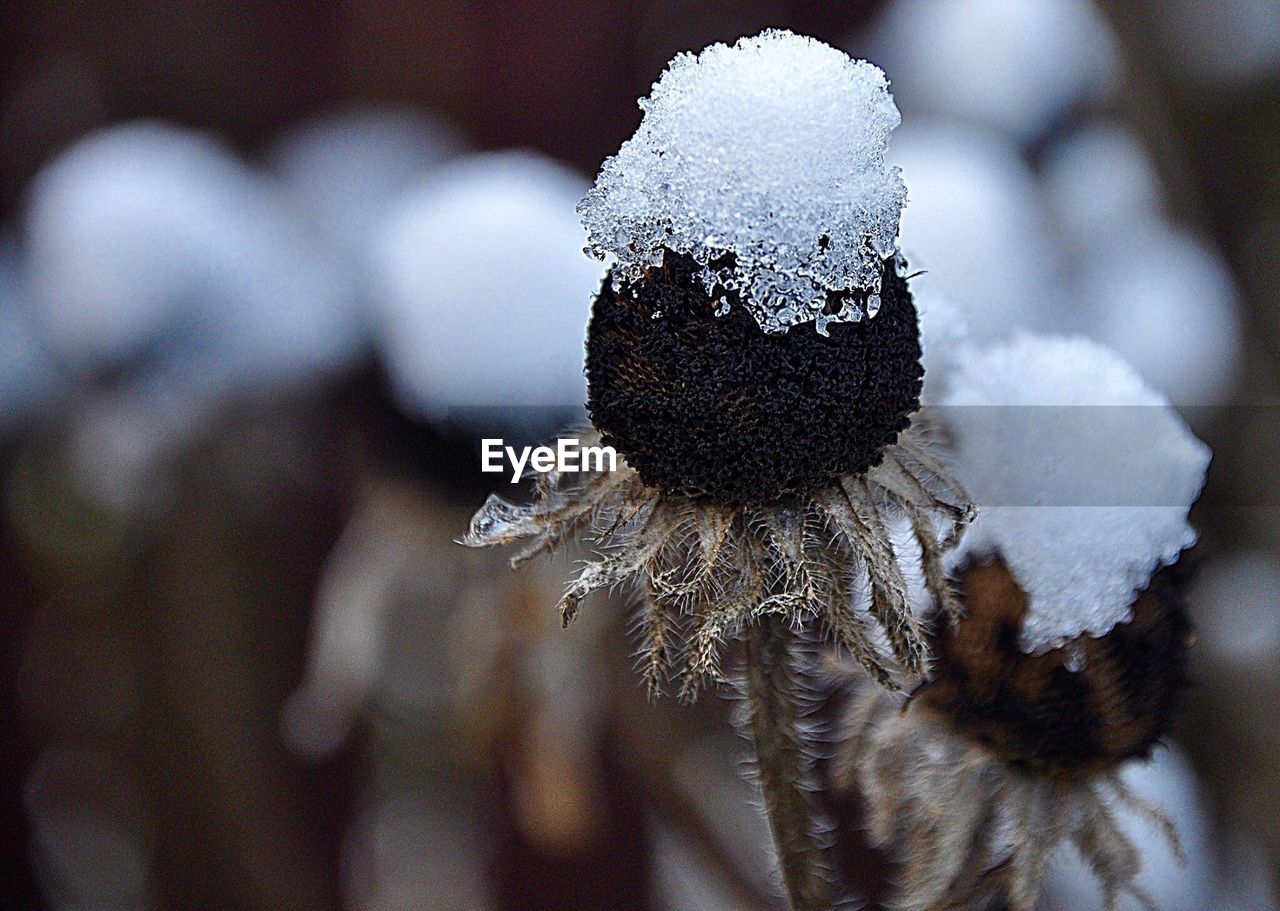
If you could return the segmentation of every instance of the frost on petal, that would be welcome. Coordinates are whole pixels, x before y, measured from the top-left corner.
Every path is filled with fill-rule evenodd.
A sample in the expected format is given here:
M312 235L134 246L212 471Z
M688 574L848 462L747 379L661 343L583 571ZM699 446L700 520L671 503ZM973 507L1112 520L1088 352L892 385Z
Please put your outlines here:
M378 234L374 263L376 293L375 334L398 398L407 410L433 419L460 408L529 406L579 409L584 401L583 342L591 299L603 280L604 268L582 253L584 235L573 213L585 183L562 166L530 152L508 152L470 156L441 167L406 195Z
M716 43L698 54L678 54L641 104L645 116L636 132L604 166L579 210L589 235L589 251L597 257L617 256L619 281L636 279L646 268L662 262L665 249L688 254L704 267L703 282L738 294L764 330L776 333L820 317L831 292L855 292L869 298L865 306L854 297L836 316L836 321L855 321L875 313L870 295L879 287L885 259L893 254L906 190L897 169L885 164L887 138L901 120L882 71L817 41L782 31L768 31L730 46Z
M952 378L939 415L954 440L956 476L979 507L979 517L951 558L952 567L999 552L1029 599L1029 612L1020 635L1023 648L1034 652L1054 647L1085 633L1098 637L1130 616L1130 605L1156 569L1173 561L1196 537L1186 517L1202 486L1210 454L1161 395L1146 385L1133 369L1111 351L1081 338L1047 338L1025 335L999 346L969 350Z

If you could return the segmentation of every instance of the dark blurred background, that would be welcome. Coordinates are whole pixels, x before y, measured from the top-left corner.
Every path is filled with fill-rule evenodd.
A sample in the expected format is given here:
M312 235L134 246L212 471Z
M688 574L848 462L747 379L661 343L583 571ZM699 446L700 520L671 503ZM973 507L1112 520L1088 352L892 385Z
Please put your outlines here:
M240 4L47 1L0 4L0 819L0 906L21 909L777 908L763 864L768 838L738 777L721 701L647 706L634 681L619 603L563 634L552 620L557 569L512 576L500 555L462 553L452 542L492 481L475 473L476 424L449 409L480 404L528 430L526 405L573 411L572 393L516 402L501 382L503 361L475 370L489 339L509 339L535 370L576 378L575 341L554 356L527 339L553 304L581 324L592 282L514 293L508 258L531 257L567 277L581 262L551 262L531 238L571 210L596 168L636 127L641 97L673 54L778 26L809 34L884 66L905 119L893 145L912 193L902 246L927 271L920 294L964 311L977 342L1024 327L1091 334L1118 348L1171 397L1216 455L1195 519L1202 530L1197 684L1156 789L1192 827L1193 869L1160 892L1163 908L1271 909L1280 850L1280 520L1275 410L1280 353L1280 6L1268 0L992 0L694 3L675 0ZM466 220L484 206L494 191L516 239L487 246L497 228ZM424 257L463 264L455 272L414 271L415 237ZM478 153L517 148L548 155L491 159ZM447 193L462 214L433 228ZM1058 894L1045 908L1102 905Z

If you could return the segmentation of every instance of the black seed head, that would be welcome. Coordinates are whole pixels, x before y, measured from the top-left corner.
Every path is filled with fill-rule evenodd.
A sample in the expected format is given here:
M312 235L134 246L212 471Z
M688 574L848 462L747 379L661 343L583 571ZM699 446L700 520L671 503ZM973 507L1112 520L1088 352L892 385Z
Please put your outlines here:
M672 493L702 496L732 504L762 504L810 491L840 474L864 472L880 461L882 451L909 423L909 415L918 407L923 375L917 316L907 284L889 260L883 273L880 313L856 323L832 323L825 338L810 324L797 325L785 334L765 334L735 294L707 294L697 277L698 267L690 257L667 252L664 265L615 293L608 277L594 304L587 342L588 411L606 443L615 447L646 483ZM838 311L841 301L833 296L827 310ZM715 309L728 302L728 314L715 316Z
M1188 558L1159 570L1134 604L1132 621L1118 624L1103 637L1078 640L1085 664L1077 672L1069 669L1067 652L1060 648L1036 656L1023 653L1017 639L1028 608L1026 597L1000 558L963 568L958 574L966 615L954 625L940 623L933 645L936 660L933 679L916 693L915 703L946 718L962 734L983 744L1014 767L1066 779L1076 779L1109 769L1130 758L1145 757L1169 729L1187 682L1191 630L1185 605Z

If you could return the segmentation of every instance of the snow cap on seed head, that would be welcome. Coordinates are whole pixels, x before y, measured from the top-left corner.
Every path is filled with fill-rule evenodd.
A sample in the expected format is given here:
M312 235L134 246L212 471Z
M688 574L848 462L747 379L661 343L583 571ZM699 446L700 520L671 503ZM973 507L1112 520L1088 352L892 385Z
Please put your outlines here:
M1024 335L985 349L968 349L951 377L938 414L955 442L952 469L979 509L979 516L949 559L953 568L999 555L1028 597L1029 609L1019 636L1025 651L1043 651L1085 634L1098 637L1131 617L1131 605L1156 570L1174 560L1197 539L1186 515L1200 493L1211 451L1194 436L1163 395L1150 388L1126 362L1110 350L1085 339Z
M885 164L887 139L900 120L883 71L815 40L772 29L730 45L714 44L699 53L676 56L640 105L645 114L637 131L604 166L579 210L589 235L589 253L618 258L617 280L631 282L662 261L664 248L691 256L704 266L704 284L737 292L765 332L781 332L798 323L816 321L821 332L829 321L855 321L875 314L884 260L893 255L906 190L898 170ZM829 293L847 293L841 311L824 315Z

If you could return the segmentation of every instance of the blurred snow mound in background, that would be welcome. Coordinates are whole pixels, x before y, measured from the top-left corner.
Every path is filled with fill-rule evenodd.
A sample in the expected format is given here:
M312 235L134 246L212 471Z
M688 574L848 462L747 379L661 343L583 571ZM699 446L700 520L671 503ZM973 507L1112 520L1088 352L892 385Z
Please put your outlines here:
M371 233L381 225L402 194L432 168L461 151L463 142L450 126L410 109L351 105L303 122L279 136L268 151L269 162L295 204L339 254L362 266L369 251Z
M914 302L917 308L922 350L922 364L925 370L923 400L928 403L935 402L945 389L949 377L954 371L969 338L969 330L963 309L946 296L930 292L923 293L913 289Z
M919 118L898 130L889 149L889 160L900 167L911 197L902 215L901 244L911 270L924 272L912 281L913 294L947 297L960 309L975 340L984 341L1006 336L1011 327L1046 329L1057 325L1065 308L1060 285L1060 259L1033 175L1008 139L984 129L941 120Z
M1235 283L1223 259L1196 234L1160 221L1138 225L1120 242L1092 249L1077 273L1078 298L1088 306L1090 334L1116 349L1177 405L1222 404L1229 398L1234 382L1241 330Z
M922 272L911 283L919 300L944 299L955 305L975 342L1006 338L1011 327L1047 332L1084 334L1118 351L1177 405L1222 404L1232 393L1241 338L1238 290L1225 261L1196 233L1173 224L1163 215L1161 183L1139 138L1114 123L1093 121L1071 131L1046 149L1039 174L1030 168L1016 145L988 128L940 119L917 118L896 132L887 157L902 170L911 198L902 215L901 246L912 271ZM938 389L947 364L935 361L933 381Z
M356 352L360 337L349 279L313 244L271 180L250 170L216 141L198 133L154 121L109 128L72 145L35 178L25 227L31 294L48 344L68 365L87 371L119 365L161 343L182 352L171 359L191 369L192 381L236 389L290 379L339 364Z
M930 113L967 120L1001 130L1019 142L1030 142L1043 135L1069 108L1085 99L1105 94L1119 77L1119 58L1115 35L1091 0L899 0L890 4L870 36L868 56L890 73L900 105L911 114Z
M100 131L68 147L34 178L26 217L25 245L32 310L44 345L57 362L86 383L72 422L73 457L86 484L100 499L130 509L156 494L156 473L170 453L200 432L224 401L304 384L349 365L363 350L366 339L350 273L317 243L273 179L249 168L217 141L200 133L158 122L136 122Z
M1095 120L1080 126L1047 150L1041 172L1047 198L1068 244L1079 247L1087 247L1122 234L1136 223L1162 218L1163 194L1160 179L1140 138L1119 123Z
M1181 406L1225 403L1232 389L1241 334L1237 287L1223 259L1198 234L1165 220L1160 180L1138 136L1117 124L1094 122L1078 128L1048 150L1041 174L1054 218L1064 237L1073 297L1079 306L1073 320L1060 328L1082 331L1117 350L1149 381Z
M585 236L573 210L586 188L585 181L557 163L531 152L510 151L476 155L447 164L405 195L376 235L374 334L401 405L409 412L428 418L445 418L453 409L532 406L581 409L584 402L583 345L591 302L603 279L606 268L583 253Z

